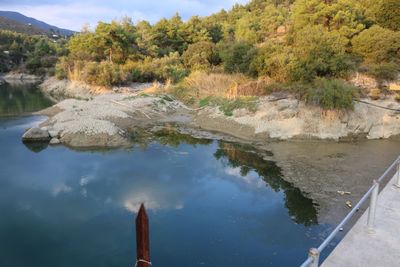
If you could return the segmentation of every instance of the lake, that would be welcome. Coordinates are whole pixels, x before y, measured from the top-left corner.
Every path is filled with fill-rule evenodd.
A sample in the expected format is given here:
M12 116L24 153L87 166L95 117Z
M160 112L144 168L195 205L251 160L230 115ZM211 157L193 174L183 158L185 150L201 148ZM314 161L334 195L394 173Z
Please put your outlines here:
M196 139L189 136L168 132L157 135L154 141L144 144L134 144L132 148L106 151L77 151L61 146L25 146L21 141L21 136L26 129L41 122L45 118L34 116L15 116L49 106L50 102L34 88L12 88L8 86L0 86L0 112L4 115L15 115L0 118L0 145L2 156L0 166L0 266L14 267L95 266L134 266L136 255L135 228L134 219L141 203L145 204L150 219L150 254L154 266L298 266L305 260L308 249L319 244L334 226L333 222L319 222L316 205L297 188L286 181L281 169L275 161L263 159L262 155L252 147L238 144L212 140ZM10 89L13 96L18 95L20 100L9 102Z

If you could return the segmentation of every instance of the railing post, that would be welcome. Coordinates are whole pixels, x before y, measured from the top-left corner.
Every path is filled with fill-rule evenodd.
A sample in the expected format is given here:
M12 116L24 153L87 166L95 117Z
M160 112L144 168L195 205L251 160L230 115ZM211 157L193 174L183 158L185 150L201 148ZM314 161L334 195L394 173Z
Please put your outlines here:
M310 263L309 267L318 267L319 265L319 259L320 253L318 249L316 248L311 248L309 251L309 258L310 256L313 260L311 264Z
M400 160L398 160L397 165L397 169L396 176L397 174L397 178L396 182L397 181L395 185L396 187L400 188Z
M367 224L368 228L369 231L372 232L374 231L374 226L375 216L377 201L379 190L379 182L378 182L375 180L374 179L373 185L374 187L370 198L370 202L368 218Z

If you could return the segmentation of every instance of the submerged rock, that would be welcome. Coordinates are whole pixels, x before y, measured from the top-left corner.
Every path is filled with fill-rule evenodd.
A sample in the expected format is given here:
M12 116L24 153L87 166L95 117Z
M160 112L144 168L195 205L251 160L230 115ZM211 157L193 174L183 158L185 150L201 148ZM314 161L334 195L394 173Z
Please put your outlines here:
M61 141L57 138L52 138L50 141L50 145L56 145L61 143Z
M27 131L27 133L26 131L22 137L22 141L25 142L41 142L48 141L50 140L50 136L48 131L43 129L37 128L32 128Z

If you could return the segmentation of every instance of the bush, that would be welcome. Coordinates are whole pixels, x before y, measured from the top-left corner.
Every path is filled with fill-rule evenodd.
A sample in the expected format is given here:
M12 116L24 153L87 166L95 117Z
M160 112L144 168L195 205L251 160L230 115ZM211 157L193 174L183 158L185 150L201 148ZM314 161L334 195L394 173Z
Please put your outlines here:
M382 81L387 81L396 80L399 74L400 68L399 64L391 63L381 63L379 64L373 64L368 67L368 74L374 76L377 80Z
M200 42L189 45L188 49L183 53L183 60L186 67L192 70L208 70L211 66L219 63L219 59L215 44L211 42L205 41Z
M181 59L178 53L172 53L169 55L161 58L157 58L153 59L149 57L146 58L142 61L135 62L129 61L122 67L124 71L128 74L131 80L137 82L151 82L155 80L163 81L170 80L175 83L179 82L181 80L186 77L188 72L184 67L182 63Z
M353 98L357 96L358 93L356 88L347 84L344 81L336 79L331 80L323 78L320 78L315 81L308 90L306 94L306 102L310 104L318 105L324 109L353 109Z
M69 69L69 65L66 58L65 57L61 57L55 66L55 77L60 80L70 78L68 77Z
M376 16L378 23L384 27L387 28L391 29L395 31L399 31L400 29L400 1L396 0L385 0L383 1L377 1L380 3Z
M103 61L99 63L95 62L90 62L85 65L83 69L82 78L83 81L89 84L96 85L106 86L110 86L120 84L126 81L126 76L121 69L119 65L112 63L108 61Z
M293 57L291 51L281 43L273 40L265 43L261 48L257 49L257 53L253 60L251 64L251 69L255 71L258 76L267 76L272 78L277 82L287 82L289 75L289 67Z
M349 71L355 69L351 59L346 53L347 39L342 36L337 32L328 32L321 26L309 26L311 27L306 27L296 33L293 47L294 61L291 66L291 81L302 81L311 82L317 77L341 77L348 73Z
M353 52L362 57L367 64L379 64L383 62L390 62L399 63L400 59L400 32L396 32L376 25L368 29L363 31L352 39Z
M251 63L256 55L256 49L251 45L247 43L243 42L237 42L235 43L223 44L218 47L219 55L222 60L223 65L226 72L231 73L241 73L251 75L255 74L250 67L251 67Z

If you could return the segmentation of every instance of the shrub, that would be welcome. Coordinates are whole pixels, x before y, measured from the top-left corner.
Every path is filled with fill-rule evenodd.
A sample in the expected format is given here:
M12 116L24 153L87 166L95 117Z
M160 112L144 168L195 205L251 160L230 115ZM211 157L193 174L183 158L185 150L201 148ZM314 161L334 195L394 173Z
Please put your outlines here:
M61 57L55 66L55 77L60 80L70 78L68 77L69 69L69 65L66 58L65 57Z
M292 60L293 55L289 48L284 46L282 43L273 40L265 43L261 48L257 49L257 53L252 62L251 63L251 67L250 69L257 73L258 76L263 76L265 75L272 78L277 82L284 82L288 80L289 74L289 67Z
M377 1L380 3L376 16L377 20L379 24L386 28L389 28L393 30L398 31L400 30L400 1L396 0L385 0L383 1Z
M352 39L353 52L363 57L364 61L369 64L379 64L383 62L391 62L398 63L400 60L400 32L396 32L376 25L368 29L363 31Z
M311 27L306 27L296 33L293 47L294 61L291 67L291 81L303 81L310 82L317 77L340 77L346 74L354 68L352 61L346 53L346 46L348 42L346 38L342 36L337 32L328 32L321 26L309 26Z
M183 53L183 59L185 66L193 70L205 70L209 69L213 65L218 64L219 58L217 53L215 44L211 42L205 41L200 42L189 45L188 49Z
M119 65L112 63L108 61L103 61L99 63L95 62L91 62L87 63L83 69L82 78L83 81L89 84L96 85L106 86L110 86L120 84L126 81L126 76L121 69Z
M383 63L385 62L378 64L371 64L368 68L368 74L369 74L373 76L380 81L385 81L396 80L398 76L400 69L400 65L390 62L392 63Z
M341 80L335 79L331 80L323 78L319 78L314 82L308 90L306 94L306 102L310 104L314 104L320 106L324 109L353 109L353 98L357 96L357 89Z
M182 63L181 59L178 53L172 53L169 55L161 58L157 58L153 59L149 57L146 58L142 61L135 62L129 61L123 66L123 70L127 73L132 81L141 82L150 82L156 80L164 81L169 80L176 83L183 79L187 75L187 71L184 67Z
M243 42L237 42L231 43L221 45L218 47L219 55L222 60L223 65L226 72L231 73L241 73L250 75L254 75L254 70L253 72L251 68L251 63L256 55L256 49L250 44Z

